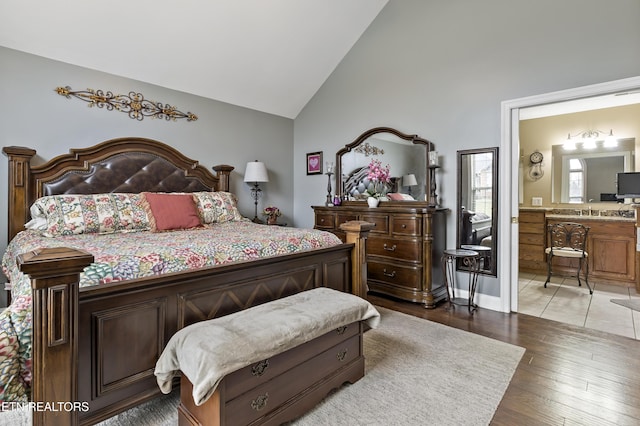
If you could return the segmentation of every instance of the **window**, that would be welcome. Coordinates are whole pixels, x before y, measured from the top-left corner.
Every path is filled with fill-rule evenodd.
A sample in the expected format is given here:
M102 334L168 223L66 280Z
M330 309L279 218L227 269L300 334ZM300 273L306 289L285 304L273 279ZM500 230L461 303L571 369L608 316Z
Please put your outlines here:
M471 204L469 208L476 213L483 213L490 217L492 216L492 186L493 178L492 174L493 168L493 153L480 153L472 156L471 169Z
M582 159L572 158L569 161L569 203L584 203L585 197L585 177L584 162Z

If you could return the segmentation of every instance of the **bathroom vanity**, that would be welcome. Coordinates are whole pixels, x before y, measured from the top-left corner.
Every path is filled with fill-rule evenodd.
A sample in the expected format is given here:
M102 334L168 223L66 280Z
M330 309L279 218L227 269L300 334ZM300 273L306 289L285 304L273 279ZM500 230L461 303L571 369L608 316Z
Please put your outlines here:
M521 271L546 274L547 268L545 249L548 238L546 225L559 222L574 222L581 223L590 228L587 241L589 279L602 280L615 284L635 287L640 290L638 285L636 239L637 232L636 218L632 216L635 210L625 211L600 211L540 208L521 208L519 214L519 262ZM575 273L575 259L555 259L553 268L568 274Z

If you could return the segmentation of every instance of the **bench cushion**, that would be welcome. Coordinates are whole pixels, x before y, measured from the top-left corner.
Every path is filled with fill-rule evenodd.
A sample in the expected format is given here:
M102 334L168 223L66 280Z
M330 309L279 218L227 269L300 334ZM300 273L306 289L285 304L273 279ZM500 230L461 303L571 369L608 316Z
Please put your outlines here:
M326 288L316 288L219 318L194 324L184 328L172 336L156 365L155 373L159 387L165 393L171 392L172 378L180 371L193 383L193 398L197 406L203 404L213 393L224 376L234 371L288 350L322 335L336 328L359 321L365 321L373 329L379 324L380 315L373 305L357 296Z

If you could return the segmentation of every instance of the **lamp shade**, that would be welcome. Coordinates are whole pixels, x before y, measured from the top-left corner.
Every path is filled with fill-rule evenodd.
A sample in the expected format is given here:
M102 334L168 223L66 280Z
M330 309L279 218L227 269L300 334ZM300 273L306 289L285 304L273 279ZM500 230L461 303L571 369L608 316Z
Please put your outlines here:
M407 174L402 177L402 186L408 186L406 187L418 185L417 184L417 181L415 175L413 174Z
M257 161L247 163L244 178L244 182L269 182L267 170L265 164L256 160Z

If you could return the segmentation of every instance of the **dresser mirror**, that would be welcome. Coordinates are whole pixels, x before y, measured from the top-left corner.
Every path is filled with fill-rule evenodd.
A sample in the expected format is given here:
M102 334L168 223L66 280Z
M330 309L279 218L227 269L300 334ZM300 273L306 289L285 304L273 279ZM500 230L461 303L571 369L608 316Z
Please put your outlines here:
M619 172L634 172L635 152L635 138L618 139L616 147L607 147L598 142L594 149L584 149L581 144L572 150L566 150L562 144L552 145L552 202L559 203L618 202L616 197L617 185L616 179Z
M398 194L396 201L425 201L429 186L429 179L427 165L428 154L433 148L433 144L425 139L412 135L405 134L395 129L386 127L377 127L366 131L353 141L337 152L336 157L336 193L342 200L357 201L363 201L367 198L365 192L369 184L367 176L371 160L379 160L384 168L388 164L391 177L391 181L386 189L391 193Z
M483 274L497 276L497 217L498 195L497 191L498 165L498 147L457 151L458 188L457 214L457 247L478 251L480 258L479 272ZM457 264L458 270L466 270L465 266Z

